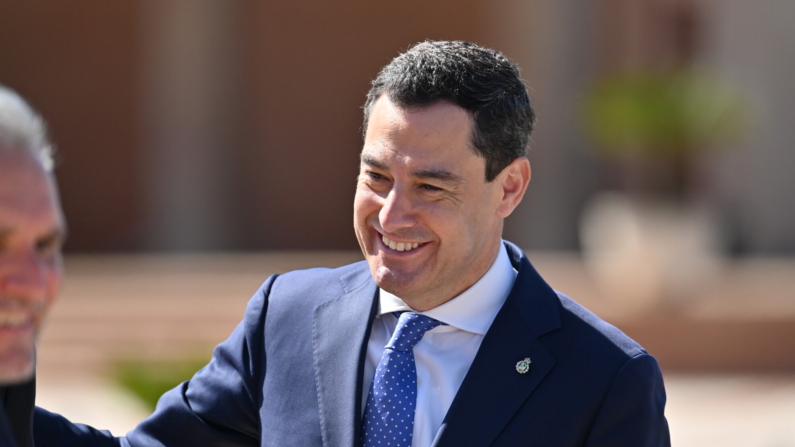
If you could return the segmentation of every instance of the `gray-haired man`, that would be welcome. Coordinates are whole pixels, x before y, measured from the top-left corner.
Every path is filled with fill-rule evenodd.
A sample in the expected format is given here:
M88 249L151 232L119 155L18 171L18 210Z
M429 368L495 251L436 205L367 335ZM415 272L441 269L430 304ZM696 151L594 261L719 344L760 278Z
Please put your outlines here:
M31 428L35 393L35 340L44 319L59 290L62 274L61 249L65 228L52 169L51 145L48 141L43 121L18 94L0 85L0 447L12 446L25 447L33 445Z

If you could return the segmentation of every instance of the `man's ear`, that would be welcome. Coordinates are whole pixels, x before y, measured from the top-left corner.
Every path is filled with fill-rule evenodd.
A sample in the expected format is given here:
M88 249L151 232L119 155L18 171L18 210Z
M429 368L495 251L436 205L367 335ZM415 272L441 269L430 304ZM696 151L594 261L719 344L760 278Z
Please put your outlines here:
M531 170L529 160L525 157L518 157L502 171L494 181L498 183L501 195L497 210L498 216L505 218L509 216L521 201L525 193L531 177Z

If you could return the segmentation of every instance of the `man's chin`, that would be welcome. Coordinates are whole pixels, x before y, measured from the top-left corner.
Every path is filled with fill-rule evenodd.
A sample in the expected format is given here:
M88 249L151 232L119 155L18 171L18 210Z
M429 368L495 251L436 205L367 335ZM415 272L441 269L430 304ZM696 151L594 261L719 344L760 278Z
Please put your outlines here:
M34 354L26 354L6 355L0 356L0 385L8 385L20 383L30 380L34 376L35 366Z
M380 288L405 300L417 287L419 283L418 275L413 272L408 272L393 268L387 267L382 265L371 269L372 275L376 283Z

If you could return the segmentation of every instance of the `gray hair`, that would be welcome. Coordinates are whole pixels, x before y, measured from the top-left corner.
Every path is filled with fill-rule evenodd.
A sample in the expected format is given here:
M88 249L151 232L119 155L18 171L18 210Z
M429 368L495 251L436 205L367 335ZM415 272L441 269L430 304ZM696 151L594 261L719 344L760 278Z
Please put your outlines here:
M46 171L51 172L54 164L53 157L53 147L47 136L46 126L40 115L34 111L24 99L14 91L0 84L0 149L7 149L14 148L29 151L41 164Z

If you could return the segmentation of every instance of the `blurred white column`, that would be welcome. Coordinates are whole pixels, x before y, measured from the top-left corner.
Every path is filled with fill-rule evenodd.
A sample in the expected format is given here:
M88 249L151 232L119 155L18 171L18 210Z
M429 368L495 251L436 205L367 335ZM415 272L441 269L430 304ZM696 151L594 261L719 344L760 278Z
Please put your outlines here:
M595 179L593 159L587 152L579 122L579 107L582 90L592 75L594 51L593 33L595 5L575 0L497 0L484 7L484 26L493 40L487 43L505 54L520 66L522 77L527 81L537 119L529 153L532 170L532 177L526 197L505 223L505 237L526 249L545 250L570 250L576 248L579 217L581 206L594 189Z
M759 252L789 254L795 253L795 201L792 196L795 189L795 151L792 147L795 140L795 88L791 85L795 71L795 2L788 0L771 0L761 4L739 0L713 1L702 0L707 29L706 62L723 77L738 86L749 100L750 118L746 136L740 141L734 142L705 161L717 178L716 194L736 218L738 243L741 248L753 253Z
M140 3L142 18L141 52L143 72L142 106L145 126L144 145L148 219L146 231L146 247L156 250L203 250L228 248L234 239L237 212L235 199L236 185L235 167L238 152L241 109L241 45L238 3L218 0L146 0Z

